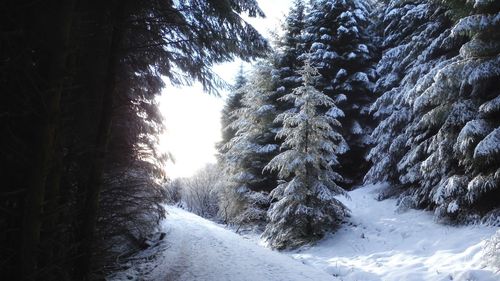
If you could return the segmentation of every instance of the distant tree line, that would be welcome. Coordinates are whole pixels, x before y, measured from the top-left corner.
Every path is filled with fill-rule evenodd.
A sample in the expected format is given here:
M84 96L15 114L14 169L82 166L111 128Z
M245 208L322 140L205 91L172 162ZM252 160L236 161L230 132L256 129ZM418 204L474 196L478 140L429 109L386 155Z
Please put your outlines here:
M160 204L166 196L162 186L167 178L163 165L165 158L158 150L158 136L163 131L162 120L155 99L163 88L165 79L177 85L200 81L206 91L215 93L222 82L210 71L211 65L239 58L246 60L262 55L268 48L266 41L239 16L244 13L253 16L264 16L255 1L227 0L191 0L183 1L161 0L89 1L67 0L29 1L18 0L3 2L0 14L0 90L1 169L2 179L0 194L0 276L6 280L100 280L110 270L117 256L141 247L141 240L155 229L164 212Z

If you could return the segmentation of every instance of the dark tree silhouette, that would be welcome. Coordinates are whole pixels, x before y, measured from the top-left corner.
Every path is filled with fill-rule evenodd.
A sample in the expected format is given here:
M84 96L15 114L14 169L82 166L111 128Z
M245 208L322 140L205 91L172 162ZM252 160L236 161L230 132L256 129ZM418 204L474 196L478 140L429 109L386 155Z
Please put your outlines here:
M3 135L2 170L4 181L0 199L0 219L1 275L18 280L93 280L104 274L103 267L117 251L118 245L141 241L164 213L159 205L162 199L161 183L165 178L162 167L164 156L157 151L157 136L162 130L161 119L154 100L164 86L163 75L173 84L189 84L196 80L201 82L207 91L215 93L222 83L210 70L211 65L238 58L248 60L259 56L268 49L265 40L239 16L243 13L258 17L263 15L255 1L216 1L210 0L170 1L101 1L51 0L47 1L7 1L3 3L0 36L1 47L0 64L0 78L3 101L0 107L0 126ZM133 223L144 225L140 232Z

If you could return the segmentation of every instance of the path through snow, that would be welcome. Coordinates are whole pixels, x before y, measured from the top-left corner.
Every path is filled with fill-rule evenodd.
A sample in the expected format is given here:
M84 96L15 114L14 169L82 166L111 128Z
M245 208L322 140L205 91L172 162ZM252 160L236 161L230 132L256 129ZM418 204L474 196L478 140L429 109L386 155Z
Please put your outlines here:
M378 201L374 199L377 193L378 186L367 186L350 192L351 200L341 199L352 211L350 223L345 225L336 233L329 236L314 246L281 253L263 247L258 239L246 239L214 223L182 210L172 207L167 207L168 215L162 226L167 235L162 245L165 249L157 260L134 267L116 276L110 280L205 281L317 281L330 280L359 281L443 281L447 280L462 281L468 280L483 281L491 281L500 280L500 274L493 269L483 266L481 249L484 239L491 237L498 228L480 226L476 227L452 227L434 223L431 213L415 210L410 210L401 214L395 212L395 200ZM149 273L141 276L141 271Z
M312 281L335 280L332 276L320 270L302 263L290 257L260 246L214 223L180 209L172 207L167 207L168 218L164 221L163 228L167 232L166 241L169 245L160 259L158 265L149 276L148 280L169 281L285 281Z

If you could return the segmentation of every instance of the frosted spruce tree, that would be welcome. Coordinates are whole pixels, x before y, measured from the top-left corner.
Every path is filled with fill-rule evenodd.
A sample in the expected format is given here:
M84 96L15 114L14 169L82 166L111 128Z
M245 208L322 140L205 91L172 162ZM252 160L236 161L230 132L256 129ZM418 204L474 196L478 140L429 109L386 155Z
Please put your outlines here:
M273 121L277 116L274 100L273 82L271 76L272 67L266 61L261 61L253 69L245 86L241 88L243 95L241 101L242 107L231 112L229 117L234 120L228 127L235 132L233 138L222 148L219 159L224 170L225 185L219 208L221 212L220 216L229 223L244 225L261 224L265 221L269 200L268 194L275 186L276 179L272 173L262 173L263 169L272 158L277 154L279 146L275 141L276 132L273 128Z
M452 23L445 16L446 10L442 7L424 0L416 1L412 3L398 0L393 0L388 3L381 12L379 29L383 30L381 46L382 56L377 65L378 79L375 86L375 94L379 97L371 107L372 114L379 122L372 134L374 146L370 151L368 157L373 164L365 177L365 182L389 181L396 186L400 185L397 164L401 158L408 150L406 146L407 137L404 133L406 126L412 117L411 108L404 98L404 93L409 93L416 83L436 65L446 59L447 54L457 50L462 42L458 41L453 46L441 47L440 43L431 44L438 37L442 42L448 33Z
M241 86L229 98L223 112L223 139L219 147L220 161L225 168L226 187L221 200L221 216L230 222L242 225L263 224L269 204L269 198L267 194L276 187L276 172L262 170L277 153L282 140L275 137L282 124L273 121L280 112L290 109L293 104L277 100L300 85L301 81L300 75L296 73L302 63L297 59L298 55L304 52L301 43L304 21L304 5L301 1L295 0L283 25L283 35L276 38L275 49L266 60L259 63L253 67L249 79L243 83L236 83ZM237 81L247 80L242 77Z
M307 52L302 38L305 26L305 6L302 0L294 0L282 27L283 29L283 35L278 37L275 43L275 51L271 57L275 68L273 75L276 82L276 91L278 95L283 96L292 92L293 89L301 85L301 77L296 73L303 65L303 60L300 56ZM288 103L281 101L278 106L281 110L289 109L292 105Z
M224 153L227 147L227 143L235 136L236 132L230 125L232 123L236 120L236 116L231 113L242 108L242 100L244 93L244 86L246 85L247 81L243 67L241 64L239 70L235 78L235 84L231 87L231 91L228 96L223 109L221 118L222 132L222 140L217 146L219 153Z
M275 137L282 124L273 121L278 114L291 108L293 103L277 100L301 84L301 77L297 73L303 63L296 58L305 51L301 43L304 24L305 8L302 1L295 0L283 25L283 34L275 39L275 49L266 60L257 64L252 71L248 82L239 74L237 81L245 81L237 84L238 88L229 98L223 112L223 139L219 147L220 161L225 168L226 186L220 206L221 217L238 224L263 224L269 204L267 193L276 187L276 172L262 170L277 153L282 140Z
M444 1L454 3L448 10L426 1L411 3L391 0L385 19L388 47L379 65L381 76L376 88L384 92L373 106L374 112L382 121L373 133L377 145L371 150L370 157L374 164L365 178L369 181L389 180L396 186L402 187L403 195L416 207L433 209L437 217L456 222L468 222L481 218L489 223L498 224L500 184L500 158L499 101L500 60L498 55L500 51L500 7L492 1ZM398 26L409 28L403 34L398 30ZM453 23L449 15L458 22Z
M346 187L361 183L362 179L368 168L368 163L365 159L370 141L370 134L374 125L369 115L369 106L374 99L373 90L373 85L376 78L376 74L373 68L374 62L377 57L373 42L377 37L370 24L371 1L347 0L313 0L306 18L306 26L303 38L308 50L301 56L307 56L310 52L311 62L317 68L323 77L316 82L316 87L334 99L343 114L336 116L342 124L343 135L350 147L339 159L341 166L339 171L344 178Z
M285 96L281 100L294 102L295 108L279 115L275 121L283 123L283 127L276 136L285 139L281 147L282 152L271 160L265 169L278 172L280 184L270 193L274 201L268 212L269 221L263 236L273 248L279 249L296 247L321 238L327 231L335 229L347 214L348 210L335 196L348 194L335 182L341 180L341 176L331 168L338 164L337 157L339 145L344 140L339 132L340 124L334 117L320 113L319 109L323 107L335 108L335 102L323 93L317 90L313 85L319 77L317 69L313 67L306 61L305 66L299 71L304 83Z
M406 163L419 167L421 174L420 182L424 192L429 192L430 203L436 205L435 212L437 216L461 222L467 222L481 217L489 223L500 225L500 154L500 112L499 103L500 89L498 85L500 78L500 7L497 1L470 1L475 3L467 16L460 19L452 28L446 40L451 41L466 37L466 42L460 48L458 55L450 59L446 64L438 65L432 83L428 87L422 86L415 90L415 96L411 98L415 118L406 131L414 142L407 156L425 147L426 151L422 155L424 159L415 161L405 155L401 161L403 168Z

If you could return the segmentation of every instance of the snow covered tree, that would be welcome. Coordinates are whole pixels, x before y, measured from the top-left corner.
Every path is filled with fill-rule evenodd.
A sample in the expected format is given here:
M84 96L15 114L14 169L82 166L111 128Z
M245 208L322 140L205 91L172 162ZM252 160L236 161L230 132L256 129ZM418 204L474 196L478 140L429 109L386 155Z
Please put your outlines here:
M277 100L301 84L301 77L297 73L303 63L297 57L305 51L301 38L304 26L305 8L303 1L298 0L293 3L283 26L284 33L275 40L275 49L266 60L257 64L252 71L248 82L241 73L237 78L237 89L234 94L230 96L223 112L223 140L219 146L220 160L225 168L226 187L223 192L220 203L220 215L226 222L239 224L254 223L260 224L265 221L267 210L269 206L269 192L276 187L276 173L262 170L277 153L282 140L275 137L282 124L273 121L278 114L293 107L292 103Z
M302 38L305 26L305 6L302 0L295 0L292 5L284 22L283 29L283 35L277 38L275 45L275 51L272 57L274 66L276 69L273 73L274 78L276 81L276 91L281 96L291 93L294 88L300 86L301 82L301 77L296 73L303 66L303 58L300 56L306 52L305 45ZM278 106L283 110L289 109L292 105L282 101Z
M497 269L497 272L500 271L500 230L497 230L495 234L490 238L486 240L483 246L482 253L483 251L483 257L484 265L491 266Z
M247 82L247 78L245 76L243 65L241 65L235 79L235 82L228 96L222 111L221 121L222 129L222 140L217 146L219 153L223 153L226 146L229 141L234 137L236 132L230 125L231 123L235 121L236 117L230 113L241 108L242 106L243 88Z
M497 13L500 8L500 3L495 0L437 0L445 5L448 10L447 15L449 15L453 20L457 21L470 15L479 13L486 14L493 14Z
M421 120L410 125L408 132L411 138L418 138L425 129L427 137L415 143L427 146L426 157L420 164L422 175L421 183L425 189L429 190L432 203L436 204L436 216L451 218L467 222L470 213L495 221L500 213L500 152L500 109L498 105L500 90L497 85L500 80L500 35L500 6L497 5L496 14L479 14L474 10L471 15L459 20L451 30L447 40L454 40L465 35L470 39L460 47L459 54L445 65L439 66L432 83L428 88L424 87L413 103L413 111L417 117L422 116ZM487 5L482 2L476 5Z
M310 55L312 64L319 69L322 78L316 82L319 89L334 99L345 114L336 116L343 125L343 135L351 148L340 159L341 166L340 173L344 176L346 185L350 186L360 182L368 167L368 162L364 159L370 142L369 135L373 127L369 112L369 105L374 99L372 91L376 75L372 67L376 58L375 52L372 41L377 38L371 29L370 20L371 3L367 1L349 0L313 0L311 5L311 9L306 18L306 31L303 37L308 49L302 56Z
M434 209L437 217L464 222L482 217L487 220L498 217L498 203L500 175L500 141L498 97L500 93L497 84L500 77L500 61L498 55L500 48L500 19L499 8L492 2L475 3L468 16L461 19L453 26L444 9L424 1L413 3L393 1L386 11L386 42L393 45L386 50L378 68L382 78L377 82L377 89L383 93L373 107L376 116L383 119L373 134L377 144L369 155L374 164L367 176L367 180L389 180L399 186L405 187L405 194L414 201L417 207ZM401 36L399 29L412 26L413 30L408 30ZM483 15L482 10L490 11Z
M232 112L230 117L235 119L229 126L236 132L234 137L228 142L220 156L220 161L224 168L226 182L221 201L220 210L225 213L220 216L227 218L230 222L239 224L264 222L267 209L269 202L267 194L275 187L275 177L269 172L263 173L263 168L277 152L279 147L275 138L276 132L272 123L276 116L276 109L274 105L275 93L271 76L272 68L267 62L263 61L256 65L249 77L248 83L242 88L243 96L241 102L243 107Z
M375 92L379 97L371 107L372 114L380 122L372 134L375 146L371 150L368 157L373 164L365 177L365 181L371 182L378 181L389 181L393 183L398 183L399 174L396 166L399 160L406 151L405 146L406 140L403 135L404 130L411 117L411 110L402 98L402 93L409 92L419 78L428 73L429 69L447 54L451 49L445 49L441 56L433 60L428 56L420 56L427 48L431 47L432 40L444 32L450 27L450 23L445 16L445 9L422 0L412 3L407 3L403 1L396 0L390 1L381 14L381 21L379 29L383 30L381 47L383 54L377 66L377 71L380 76L375 85ZM434 44L433 48L439 51L439 45ZM404 79L409 72L408 78Z
M58 1L35 1L17 0L2 2L0 39L1 43L0 91L2 95L0 126L2 133L2 181L0 234L0 276L6 279L29 280L85 280L104 279L103 274L116 264L116 258L131 249L113 239L154 231L158 218L164 215L160 202L162 194L160 183L155 180L163 178L160 155L155 148L162 121L155 99L162 91L165 76L174 84L190 84L199 80L206 90L216 91L219 83L210 66L239 58L247 60L262 56L268 48L266 40L242 18L243 14L264 16L255 0L245 1L188 0Z
M294 102L295 108L278 115L275 121L283 123L283 127L278 133L277 137L285 139L281 147L282 152L271 160L265 170L277 171L281 183L270 193L274 201L268 212L269 221L263 236L273 248L279 249L296 247L321 238L328 231L337 227L348 212L347 208L339 201L334 196L347 194L336 182L341 180L341 176L331 168L338 163L337 158L343 139L339 132L340 124L334 117L323 114L318 110L323 107L335 108L335 103L331 98L316 89L313 85L319 77L317 69L313 67L307 60L305 66L299 72L303 80L303 85L298 87L291 93L284 96L281 100Z
M221 171L217 164L208 164L190 177L179 180L180 185L181 203L183 207L191 212L203 217L211 219L216 219L219 212L218 206L221 186Z

